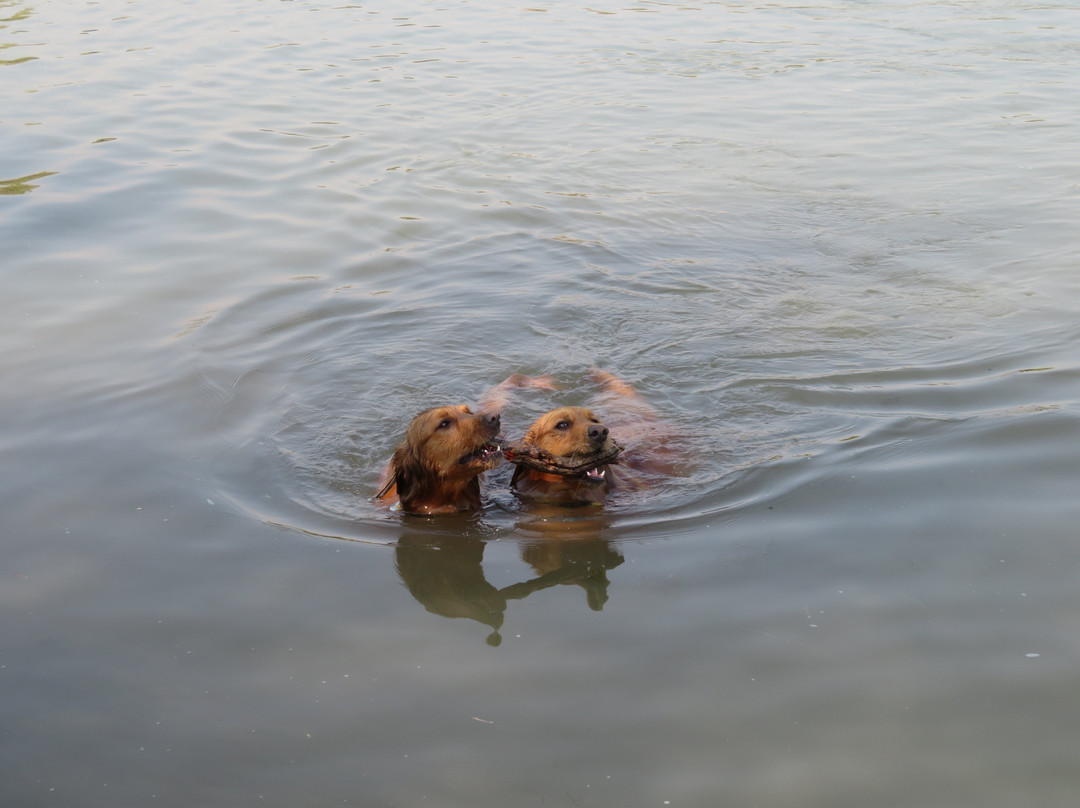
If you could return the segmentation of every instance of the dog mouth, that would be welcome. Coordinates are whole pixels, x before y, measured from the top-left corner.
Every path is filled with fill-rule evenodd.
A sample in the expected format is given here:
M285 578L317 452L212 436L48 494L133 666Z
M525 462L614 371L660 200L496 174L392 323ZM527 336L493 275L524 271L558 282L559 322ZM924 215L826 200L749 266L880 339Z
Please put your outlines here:
M495 438L474 451L467 454L460 458L459 465L466 465L477 464L484 465L495 465L503 459L503 447L500 439Z
M618 463L618 455L623 451L622 447L612 441L598 451L586 455L558 456L523 441L504 444L502 448L503 454L511 463L538 471L569 478L581 479L593 483L605 482L609 464Z

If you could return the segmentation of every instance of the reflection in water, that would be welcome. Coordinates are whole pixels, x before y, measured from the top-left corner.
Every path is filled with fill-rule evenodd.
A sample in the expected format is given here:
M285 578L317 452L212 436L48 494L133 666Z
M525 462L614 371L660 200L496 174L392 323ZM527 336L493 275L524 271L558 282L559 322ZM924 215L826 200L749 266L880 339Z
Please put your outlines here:
M33 182L59 173L54 171L44 171L33 174L17 178L4 180L0 180L0 195L20 195L29 193L39 186Z
M513 596L522 597L536 589L557 584L577 585L584 589L589 607L595 611L600 611L608 599L606 571L621 565L625 559L602 537L610 522L608 511L594 503L572 505L530 502L518 523L518 531L528 539L522 546L522 557L540 577L531 581L505 588L522 594Z
M395 557L397 571L410 592L429 612L451 618L469 618L495 629L487 640L490 645L498 645L502 642L498 630L503 622L507 597L486 580L482 566L485 542L468 536L452 537L436 537L419 534L406 534L398 541Z
M584 589L589 607L595 611L601 610L608 599L607 591L609 583L605 572L623 563L624 557L607 542L595 540L573 541L553 541L524 545L521 556L541 576L536 579L507 587L503 591L510 597L524 597L533 591L558 584L579 586Z
M485 541L468 535L438 535L428 532L404 533L397 543L395 557L396 570L410 592L429 612L446 617L471 619L494 629L487 639L489 645L498 646L502 639L500 633L508 601L521 600L533 593L560 585L578 586L584 590L589 609L600 611L609 598L607 571L623 564L624 558L601 534L607 522L601 509L593 507L577 508L545 505L532 509L518 526L529 539L522 544L521 557L535 572L537 576L499 588L487 581L483 568Z

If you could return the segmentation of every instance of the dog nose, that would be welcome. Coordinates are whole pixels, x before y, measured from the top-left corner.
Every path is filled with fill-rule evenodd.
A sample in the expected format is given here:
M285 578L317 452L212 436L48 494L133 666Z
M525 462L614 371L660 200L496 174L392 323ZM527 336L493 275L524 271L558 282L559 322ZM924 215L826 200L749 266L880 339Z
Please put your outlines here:
M481 420L483 424L492 428L497 429L499 428L501 421L500 413L483 413L481 416Z
M608 437L609 431L607 427L601 424L594 424L589 427L587 432L589 439L595 442L599 442L604 440Z

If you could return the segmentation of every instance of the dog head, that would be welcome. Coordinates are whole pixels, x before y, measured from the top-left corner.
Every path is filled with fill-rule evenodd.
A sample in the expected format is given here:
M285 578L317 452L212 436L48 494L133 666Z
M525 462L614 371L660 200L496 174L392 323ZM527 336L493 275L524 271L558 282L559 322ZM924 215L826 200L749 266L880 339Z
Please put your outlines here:
M611 449L609 430L592 411L586 408L566 406L550 411L536 420L524 436L525 441L557 456L584 458L602 453Z
M436 407L419 413L409 425L404 440L395 451L391 463L398 496L404 511L424 513L467 509L479 505L479 474L500 464L502 457L497 436L500 428L500 416L496 413L474 413L465 405Z
M560 407L543 415L534 422L524 436L524 442L557 456L582 460L609 455L616 448L609 436L609 430L591 410L581 407ZM594 502L602 500L608 489L610 466L601 462L574 476L563 476L518 466L515 470L512 483L521 493L550 497L555 501L580 502Z

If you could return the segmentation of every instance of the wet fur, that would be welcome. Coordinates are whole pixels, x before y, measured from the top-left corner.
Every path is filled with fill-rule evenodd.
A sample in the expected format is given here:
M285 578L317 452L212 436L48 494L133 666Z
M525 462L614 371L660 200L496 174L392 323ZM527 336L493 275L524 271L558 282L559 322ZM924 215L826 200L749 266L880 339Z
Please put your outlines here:
M500 427L500 414L520 389L557 389L553 379L543 376L531 377L515 373L483 394L478 401L476 414L466 405L436 407L418 413L407 428L405 438L397 448L383 477L382 486L375 499L384 505L397 507L406 513L429 515L475 510L481 506L480 474L503 461L499 452L463 463L462 459L496 441Z
M603 478L567 477L520 466L515 467L511 485L522 495L537 500L566 504L603 502L612 491L634 489L647 483L650 477L675 473L676 457L669 445L670 429L630 384L605 371L594 369L590 377L601 387L595 403L604 405L614 416L610 430L591 407L561 407L545 413L530 426L524 437L525 441L558 456L583 458L610 450L612 438L626 448L618 463L598 466Z
M481 500L479 477L481 473L498 465L501 460L501 453L484 451L497 437L501 421L497 412L474 413L465 405L434 407L419 413L410 423L403 441L396 449L390 462L387 484L376 498L391 506L396 499L405 513L428 515L472 510L479 507Z
M567 406L549 411L536 420L525 434L524 441L558 456L584 458L612 448L609 431L589 408ZM602 481L580 477L568 477L521 466L516 467L511 484L520 493L549 501L566 502L601 502L616 483L612 464L598 467L604 475Z

